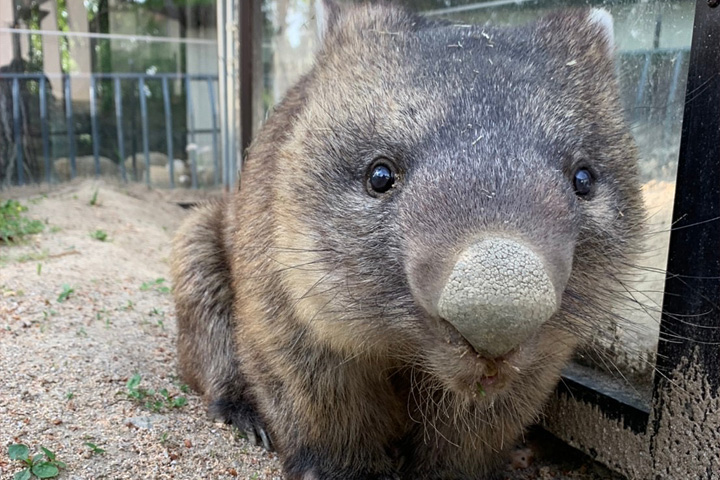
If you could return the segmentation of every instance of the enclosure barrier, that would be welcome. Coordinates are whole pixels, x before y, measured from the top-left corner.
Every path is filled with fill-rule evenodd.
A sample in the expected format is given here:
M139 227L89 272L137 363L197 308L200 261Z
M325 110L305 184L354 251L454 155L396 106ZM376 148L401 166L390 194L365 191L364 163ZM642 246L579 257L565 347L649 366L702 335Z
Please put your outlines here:
M173 116L169 83L173 81L182 84L187 113L184 132L191 145L196 145L196 135L203 133L212 133L212 185L218 186L223 178L235 178L227 175L221 177L224 169L237 169L238 160L233 158L229 165L220 164L221 145L217 144L221 126L218 120L218 104L215 91L218 75L208 75L165 73L159 74L137 73L101 73L86 75L57 75L63 79L62 93L65 117L64 133L51 132L49 126L47 84L51 76L41 73L0 73L0 84L11 83L12 122L14 149L14 167L0 172L0 183L22 185L28 182L24 170L27 161L23 147L23 122L34 121L21 107L20 82L34 82L38 83L39 118L45 181L52 182L56 180L53 174L54 159L50 152L50 135L65 135L70 165L70 178L77 177L77 133L75 129L75 115L73 111L72 82L82 78L89 79L90 132L96 177L101 174L100 156L101 138L98 114L98 82L112 81L113 90L117 144L116 157L120 175L124 181L128 180L125 162L125 133L122 128L127 122L123 110L122 82L134 82L139 100L145 184L152 185L150 173L148 110L146 88L152 82L159 82L161 86L169 186L174 189L176 183L173 138ZM629 80L625 78L623 101L632 113L629 120L636 123L647 122L650 115L662 130L662 139L674 138L678 122L672 118L681 111L682 96L677 94L682 85L681 71L688 54L688 49L654 49L619 52L618 67L622 71L623 65L642 66L630 70L639 72L639 76ZM658 88L653 79L653 69L662 62L671 62L673 71L670 83L661 89L662 98L657 98ZM195 104L205 101L210 105L211 129L196 129ZM191 188L198 188L197 148L188 148ZM205 93L201 98L193 99L192 82L205 83Z
M191 146L195 146L197 134L208 133L212 134L212 186L220 184L218 107L215 90L218 79L216 75L162 73L155 74L135 73L102 73L79 75L50 75L42 73L14 73L0 72L0 85L11 83L12 124L14 149L14 164L0 172L0 183L26 184L26 164L29 159L25 159L23 125L36 120L21 108L23 104L20 91L20 82L37 82L39 108L38 117L41 132L44 177L45 182L53 182L53 159L50 150L50 136L63 134L50 131L48 111L48 83L51 77L62 78L65 121L64 135L66 139L71 179L77 177L77 138L71 85L73 80L85 78L89 80L90 132L96 177L101 174L100 154L101 140L98 112L98 81L112 81L117 135L117 164L123 181L128 180L125 162L125 139L123 127L127 120L123 114L123 93L120 82L134 82L139 100L144 164L144 182L151 187L148 112L146 88L150 82L161 82L169 185L174 189L175 183L171 97L169 85L170 81L181 82L186 103L187 116L185 133L188 137ZM192 82L205 83L205 95L197 101L206 101L210 108L211 129L196 129L193 94L191 87ZM191 188L198 188L197 148L188 148L191 183ZM2 174L8 172L10 178L2 178Z

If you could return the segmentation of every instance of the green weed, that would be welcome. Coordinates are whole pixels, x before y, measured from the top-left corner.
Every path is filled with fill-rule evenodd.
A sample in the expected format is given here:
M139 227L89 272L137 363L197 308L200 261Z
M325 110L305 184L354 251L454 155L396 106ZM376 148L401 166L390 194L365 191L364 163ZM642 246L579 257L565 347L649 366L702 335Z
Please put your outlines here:
M59 476L59 469L66 469L66 464L57 460L55 453L44 447L40 447L43 453L38 453L30 456L30 450L28 446L23 444L11 444L8 448L8 454L9 458L22 463L25 468L14 474L13 480L29 480L34 477L42 479L47 478L53 478Z
M187 399L182 396L171 395L166 388L157 391L140 387L140 383L142 379L141 374L134 374L128 381L126 385L126 395L130 398L141 404L147 409L155 412L159 412L175 408L181 408L187 404Z
M61 303L67 300L71 294L75 292L74 288L66 284L62 284L62 290L57 299L57 303Z
M20 242L25 236L39 233L44 230L44 224L38 220L33 220L23 217L22 213L27 211L27 207L23 206L17 200L7 200L0 204L0 242L10 244Z
M47 259L49 256L49 251L46 249L44 249L40 252L34 252L18 256L16 260L19 263L25 263L31 261L38 261Z
M91 238L95 239L99 241L103 242L107 241L108 237L108 234L104 230L98 229L95 231L90 233Z
M86 442L83 444L89 447L92 454L99 455L104 454L106 451L95 444L90 442Z
M158 278L153 281L147 282L143 282L140 287L140 291L147 291L152 289L160 293L170 293L170 288L165 284L166 280L163 278Z

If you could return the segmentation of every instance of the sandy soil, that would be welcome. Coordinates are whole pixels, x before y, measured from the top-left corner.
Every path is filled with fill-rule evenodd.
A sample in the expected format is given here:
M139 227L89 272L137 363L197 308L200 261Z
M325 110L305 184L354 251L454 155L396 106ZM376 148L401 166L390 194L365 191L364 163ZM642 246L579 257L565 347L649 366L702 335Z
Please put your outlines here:
M176 202L193 200L187 193L152 192L139 185L119 185L86 181L51 188L19 189L0 192L0 197L19 199L30 208L26 215L46 222L45 232L18 246L0 246L0 369L3 373L0 394L0 478L9 478L21 468L7 457L7 445L21 441L37 452L41 445L55 452L68 468L61 472L60 479L182 479L211 478L282 479L276 456L248 444L225 425L209 420L200 397L191 392L184 393L175 373L175 319L168 285L168 258L172 234L186 213ZM508 478L618 478L569 451L563 458L536 462L533 467L506 474ZM128 396L127 382L135 373L142 376L140 387L157 390L167 389L170 398L187 397L186 406L151 408ZM99 228L109 235L105 242L90 237ZM541 451L531 445L516 458ZM87 443L95 444L106 452L93 453ZM72 288L67 300L59 301L60 294ZM97 205L89 205L97 189ZM556 457L561 447L553 448Z

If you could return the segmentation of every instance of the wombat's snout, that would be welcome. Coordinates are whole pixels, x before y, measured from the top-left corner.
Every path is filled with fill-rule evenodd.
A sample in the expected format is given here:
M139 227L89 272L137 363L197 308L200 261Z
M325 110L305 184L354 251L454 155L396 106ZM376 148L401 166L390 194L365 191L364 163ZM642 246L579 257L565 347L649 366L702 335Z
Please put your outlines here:
M512 239L500 238L485 238L467 248L459 257L441 291L437 307L438 315L448 322L481 354L493 359L509 353L527 339L558 310L560 299L558 291L564 289L564 285L559 288L553 282L542 259L528 247Z

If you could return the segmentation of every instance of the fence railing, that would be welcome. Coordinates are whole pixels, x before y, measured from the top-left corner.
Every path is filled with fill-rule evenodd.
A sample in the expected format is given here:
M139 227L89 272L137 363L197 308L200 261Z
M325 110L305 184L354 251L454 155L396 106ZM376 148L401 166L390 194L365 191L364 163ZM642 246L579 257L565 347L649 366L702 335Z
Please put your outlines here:
M218 114L217 75L187 74L108 73L51 76L40 73L0 73L0 186L41 181L53 182L92 173L96 176L104 174L108 164L120 178L127 181L130 168L134 179L155 186L182 186L195 188L220 185L224 168L236 168L237 158L234 165L222 165ZM640 148L673 150L668 145L678 142L683 95L678 93L684 88L688 49L655 49L621 52L618 59L624 104L634 123L650 127L637 134ZM59 78L62 82L62 96L53 100L65 117L54 131L50 129L48 83ZM87 82L85 111L80 116L88 120L82 125L83 131L75 131L78 120L77 106L78 82ZM92 146L84 145L84 150L92 156L91 172L85 164L78 168L78 138L88 138ZM167 172L161 172L152 157L159 143L164 143ZM60 139L67 156L62 166L58 163L58 155L51 151L50 138ZM206 139L204 150L212 155L198 164L198 135ZM185 121L173 123L173 98L177 100L175 108L184 110ZM148 105L150 84L161 101L161 107L155 97L155 110ZM186 157L182 162L175 161L176 151L185 145ZM196 128L198 107L202 107L204 128ZM133 142L131 163L126 157L128 142ZM33 96L34 108L27 108L28 96ZM139 110L131 113L133 122L128 121L127 109ZM164 130L164 142L158 142L159 132ZM34 139L33 148L27 148L28 138ZM56 174L59 166L64 168L62 177ZM150 134L154 134L154 146L149 145ZM114 120L114 140L109 133ZM3 128L12 130L12 135L2 133ZM104 102L102 112L98 102L101 96ZM128 103L128 94L138 98ZM178 93L171 95L171 84ZM35 85L34 89L27 88L28 82ZM101 152L108 151L109 161ZM87 164L89 154L81 159ZM127 128L134 129L128 136ZM674 159L674 153L665 155Z
M106 88L103 96L104 100L112 99L106 111L114 109L116 137L111 167L127 182L130 168L149 185L157 182L157 170L151 172L151 167L162 167L151 161L150 132L148 109L149 85L159 83L161 93L165 141L167 184L173 189L179 179L177 168L186 168L185 186L198 188L199 182L197 135L210 135L211 162L203 166L204 186L212 186L220 184L218 101L216 93L218 75L161 73L155 74L133 73L102 73L86 75L56 75L62 82L62 98L48 98L48 86L53 76L40 73L14 73L0 72L0 102L13 105L11 111L2 111L0 129L12 125L12 135L0 135L0 143L6 142L5 163L0 157L0 184L13 184L22 185L30 181L58 181L55 162L58 157L51 152L51 137L64 136L68 165L64 165L70 178L78 177L78 135L89 135L92 149L92 160L95 176L105 174L108 162L101 154L103 140L108 141L101 133L101 126L110 123L110 119L103 117L98 104L100 83L112 84L112 96ZM123 107L127 106L128 84L131 92L138 102L142 151L139 165L134 156L131 166L125 156L128 136L124 130L129 121ZM88 82L87 101L89 110L80 115L89 118L89 132L76 132L77 113L73 93L78 91L72 84L81 81ZM174 98L184 99L185 127L178 132L173 126L171 84L181 90ZM51 131L49 113L51 103L64 110L64 129ZM40 154L27 148L27 144L39 132L42 162L27 157ZM187 161L175 161L179 133L185 137ZM196 128L196 111L199 104L204 108L206 128ZM28 167L29 163L42 166L43 175L33 174ZM83 165L80 173L88 176L87 165ZM31 102L36 108L27 108Z

